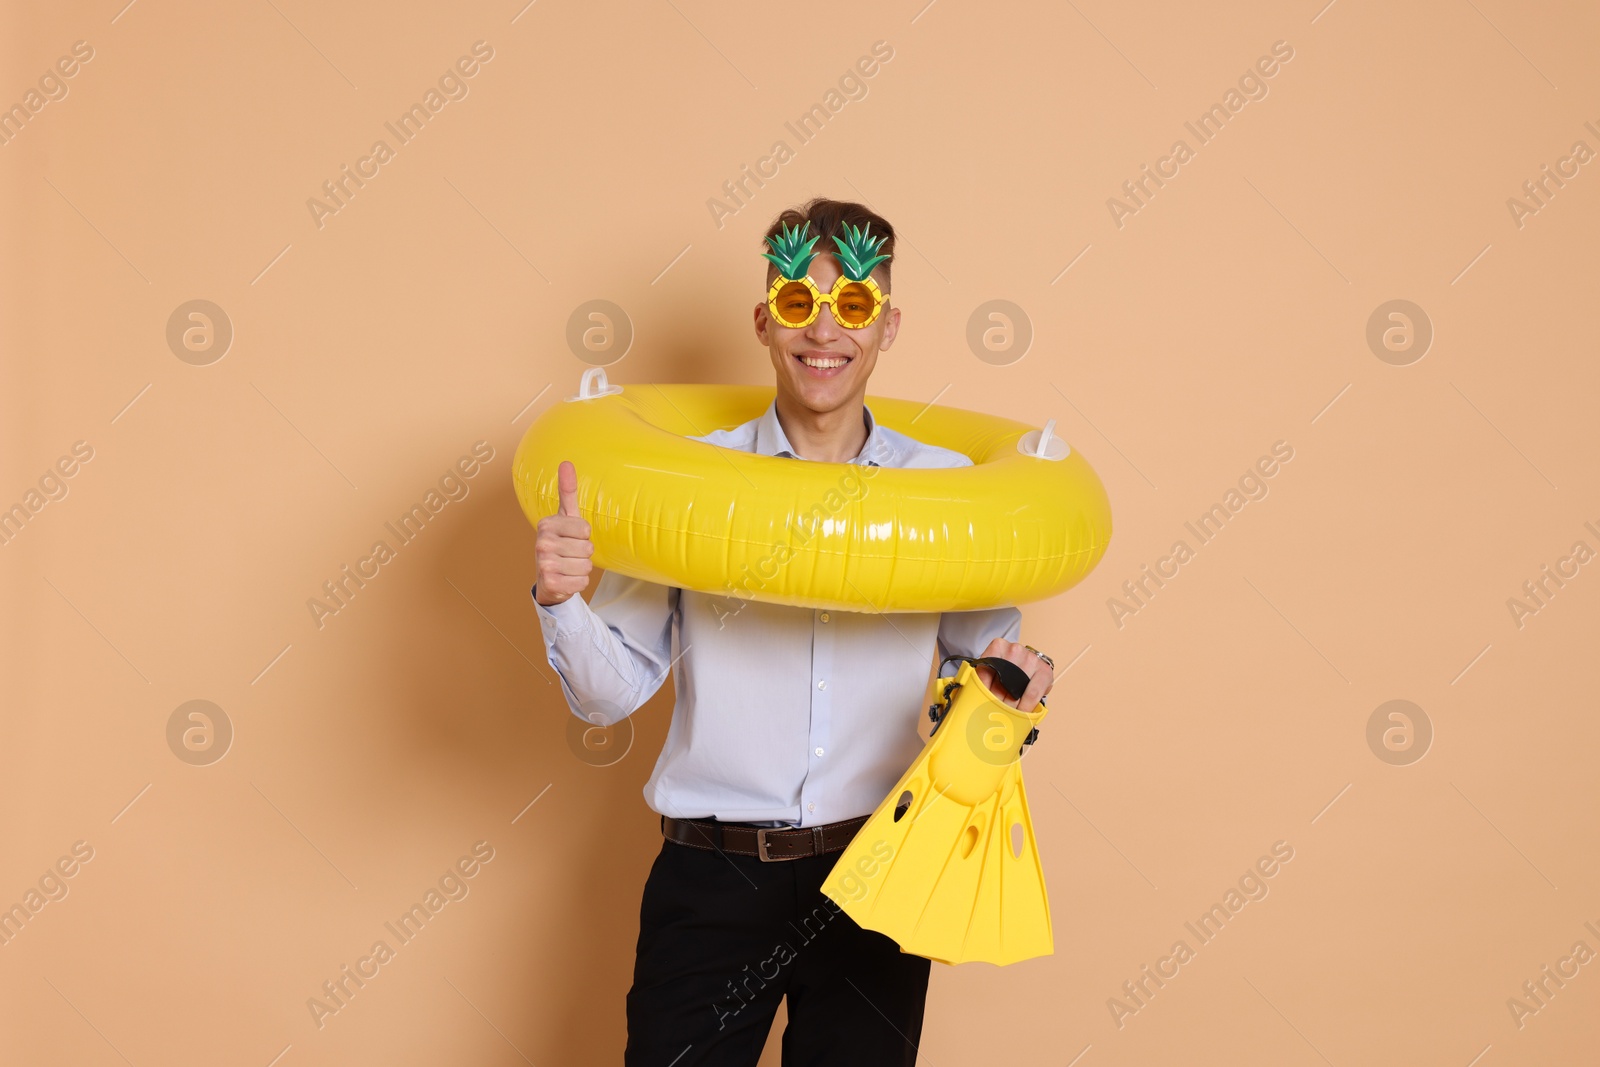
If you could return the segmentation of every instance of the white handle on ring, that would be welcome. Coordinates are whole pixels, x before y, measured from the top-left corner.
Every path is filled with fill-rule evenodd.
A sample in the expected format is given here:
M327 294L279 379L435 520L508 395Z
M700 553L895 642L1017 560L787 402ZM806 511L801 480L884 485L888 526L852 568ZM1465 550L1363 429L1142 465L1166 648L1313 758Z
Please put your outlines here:
M1057 461L1064 459L1070 452L1070 447L1066 441L1054 435L1055 419L1049 419L1042 430L1026 432L1018 441L1018 451L1025 455L1035 458Z
M578 394L566 397L566 401L587 400L623 392L621 385L609 384L603 367L591 367L582 374Z

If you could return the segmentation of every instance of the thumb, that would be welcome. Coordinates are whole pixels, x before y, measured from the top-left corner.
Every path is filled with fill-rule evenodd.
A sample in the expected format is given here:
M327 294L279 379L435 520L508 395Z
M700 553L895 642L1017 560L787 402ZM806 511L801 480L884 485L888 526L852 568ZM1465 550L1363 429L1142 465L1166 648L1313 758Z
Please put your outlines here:
M563 461L558 468L558 485L560 512L563 516L579 517L579 508L577 498L577 482L574 464L569 461Z

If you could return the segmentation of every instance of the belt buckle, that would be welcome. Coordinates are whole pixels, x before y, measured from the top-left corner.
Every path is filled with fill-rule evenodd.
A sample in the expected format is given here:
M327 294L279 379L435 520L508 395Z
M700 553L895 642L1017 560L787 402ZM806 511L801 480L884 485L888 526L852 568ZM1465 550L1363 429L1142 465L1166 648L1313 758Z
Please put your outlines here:
M780 856L768 855L767 834L772 831L794 832L805 828L783 827L757 827L757 856L764 862L776 862L789 861L806 857L802 853ZM823 856L823 837L820 827L811 827L813 850L812 856Z
M768 854L767 835L770 830L787 828L781 827L763 827L757 829L756 841L758 858L764 862L776 862L796 858L792 856L773 856Z

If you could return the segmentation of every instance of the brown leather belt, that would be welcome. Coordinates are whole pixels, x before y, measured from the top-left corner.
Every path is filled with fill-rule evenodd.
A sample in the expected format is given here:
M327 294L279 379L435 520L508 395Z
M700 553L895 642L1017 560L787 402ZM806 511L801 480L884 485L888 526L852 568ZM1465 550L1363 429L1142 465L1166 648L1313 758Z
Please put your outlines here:
M846 848L868 816L805 828L777 827L759 827L737 823L725 823L707 819L676 819L662 815L661 822L663 835L667 840L691 847L756 857L763 861L783 861L837 852Z

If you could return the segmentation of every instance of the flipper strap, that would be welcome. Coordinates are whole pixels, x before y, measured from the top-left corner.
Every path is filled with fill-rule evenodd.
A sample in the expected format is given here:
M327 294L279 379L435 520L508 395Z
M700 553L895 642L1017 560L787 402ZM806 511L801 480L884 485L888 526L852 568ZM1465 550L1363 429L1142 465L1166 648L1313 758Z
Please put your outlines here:
M1016 664L1000 657L984 657L978 658L955 654L944 658L939 667L940 673L949 662L957 660L977 666L987 666L994 672L997 683L1010 699L1018 699L1026 689L1030 679L1026 672ZM941 693L941 701L930 705L928 713L936 731L948 713L956 691L961 688L961 684L950 677L946 682ZM1036 742L1039 736L1039 727L1032 727L1022 743L1023 748ZM1039 703L1041 707L1048 707L1041 696Z

